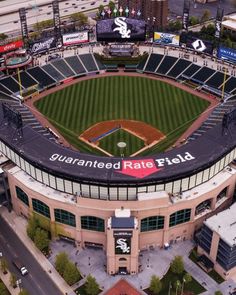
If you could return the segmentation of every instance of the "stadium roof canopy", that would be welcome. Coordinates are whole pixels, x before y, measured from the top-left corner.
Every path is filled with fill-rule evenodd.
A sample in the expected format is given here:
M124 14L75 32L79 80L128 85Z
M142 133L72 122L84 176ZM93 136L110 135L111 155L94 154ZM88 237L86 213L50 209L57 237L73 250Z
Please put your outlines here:
M96 156L69 149L57 143L53 142L27 125L23 125L23 136L15 130L13 125L4 123L3 110L0 104L0 120L2 123L0 135L0 140L7 146L30 164L39 169L55 176L78 182L83 183L126 186L145 185L149 185L177 180L197 173L211 166L235 149L236 145L236 133L235 122L232 122L228 129L222 129L222 124L220 123L208 131L201 137L177 148L151 156L126 158Z

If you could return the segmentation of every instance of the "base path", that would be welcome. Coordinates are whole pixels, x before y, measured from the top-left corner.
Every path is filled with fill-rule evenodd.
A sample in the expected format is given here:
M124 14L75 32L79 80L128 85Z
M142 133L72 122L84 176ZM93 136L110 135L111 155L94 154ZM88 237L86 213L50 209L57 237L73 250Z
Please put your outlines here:
M97 138L103 134L107 133L111 130L115 128L126 130L128 132L138 137L144 141L146 146L150 144L154 141L159 141L165 138L165 135L161 132L152 126L140 121L128 120L112 120L110 121L106 121L100 122L92 126L91 127L81 134L80 138L82 138L87 141L91 141L92 139Z

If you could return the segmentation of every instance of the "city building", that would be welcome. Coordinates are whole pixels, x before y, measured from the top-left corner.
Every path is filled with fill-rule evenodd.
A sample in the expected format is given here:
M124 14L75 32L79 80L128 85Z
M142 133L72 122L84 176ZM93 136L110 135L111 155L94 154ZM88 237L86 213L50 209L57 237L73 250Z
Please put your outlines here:
M149 0L119 0L119 5L120 7L121 5L124 10L127 6L128 7L130 11L130 13L133 8L136 12L136 13L140 10L141 14L141 18L142 17L147 21L148 25L154 27L152 28L161 29L167 26L168 6L168 0L155 0L157 1Z
M234 32L236 31L236 15L235 13L230 15L224 16L222 23L222 29L225 30L231 31Z
M198 251L199 254L204 255L209 259L208 264L211 268L212 266L225 280L236 275L236 204L234 203L231 207L209 218L204 222L201 232L199 240Z

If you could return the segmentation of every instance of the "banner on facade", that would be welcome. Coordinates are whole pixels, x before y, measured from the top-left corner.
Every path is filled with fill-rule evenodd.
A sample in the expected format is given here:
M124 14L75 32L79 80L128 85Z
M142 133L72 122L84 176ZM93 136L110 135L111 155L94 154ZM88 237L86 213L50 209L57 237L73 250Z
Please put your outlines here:
M0 46L0 53L4 53L9 51L13 51L24 46L23 42L22 40L18 40L18 41L13 42Z

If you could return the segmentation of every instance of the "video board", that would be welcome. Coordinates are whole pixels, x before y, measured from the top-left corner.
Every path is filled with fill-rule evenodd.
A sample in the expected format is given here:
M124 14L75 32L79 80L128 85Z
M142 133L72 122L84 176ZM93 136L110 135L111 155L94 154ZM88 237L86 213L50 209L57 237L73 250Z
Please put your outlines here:
M116 41L120 42L133 41L145 41L146 31L146 24L144 20L122 17L115 17L117 18L110 19L106 19L98 21L97 24L96 28L97 34L97 41L101 41L112 42Z
M155 44L168 45L179 46L179 44L180 36L178 35L166 33L160 32L154 32L154 38L153 40Z

